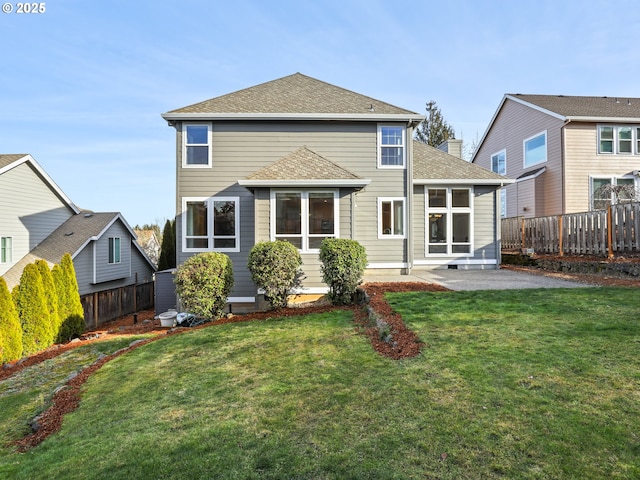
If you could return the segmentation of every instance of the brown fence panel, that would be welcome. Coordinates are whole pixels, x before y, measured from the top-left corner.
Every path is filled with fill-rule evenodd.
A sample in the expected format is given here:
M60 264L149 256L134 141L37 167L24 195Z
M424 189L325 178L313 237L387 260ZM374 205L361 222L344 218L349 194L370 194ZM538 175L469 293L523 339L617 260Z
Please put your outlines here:
M108 321L139 311L153 308L154 304L154 282L148 282L143 284L125 286L81 296L81 300L84 310L86 328L95 328Z
M502 250L523 249L531 249L539 253L555 253L577 255L590 255L605 256L609 254L609 236L611 240L611 251L619 254L640 252L640 203L627 203L612 206L610 210L601 210L556 216L530 218L516 217L501 219ZM611 211L611 232L608 228L608 211Z

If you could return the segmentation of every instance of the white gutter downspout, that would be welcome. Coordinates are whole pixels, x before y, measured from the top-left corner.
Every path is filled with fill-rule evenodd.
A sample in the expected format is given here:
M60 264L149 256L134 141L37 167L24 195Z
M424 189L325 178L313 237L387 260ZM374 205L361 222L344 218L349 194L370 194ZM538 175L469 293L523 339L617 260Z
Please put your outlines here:
M561 181L562 187L561 191L562 213L566 213L566 174L565 170L566 152L566 131L565 127L573 120L567 119L561 129L561 157L560 161L561 165Z
M406 176L407 202L405 229L407 229L406 241L407 259L406 275L411 275L411 273L414 261L414 252L413 231L414 227L413 216L413 145L412 137L413 129L413 122L409 122L406 131L407 156L406 167L407 171Z

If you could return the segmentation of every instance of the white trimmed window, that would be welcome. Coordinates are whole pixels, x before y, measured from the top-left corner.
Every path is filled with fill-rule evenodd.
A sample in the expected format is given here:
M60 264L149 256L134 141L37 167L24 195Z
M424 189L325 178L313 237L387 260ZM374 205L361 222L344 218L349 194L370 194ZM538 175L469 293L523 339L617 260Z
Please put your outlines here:
M108 264L117 264L121 263L121 237L108 237L108 250L109 248L108 257Z
M271 190L271 240L287 240L303 252L315 252L319 250L321 242L326 238L339 236L338 228L339 222L339 198L337 190L287 191L277 191Z
M0 237L0 263L12 263L12 237Z
M591 177L590 180L590 208L593 210L605 209L610 205L627 201L634 201L636 194L636 186L634 177Z
M194 168L211 167L212 163L211 144L211 140L212 136L210 123L199 123L197 124L184 124L183 129L183 167Z
M473 219L472 204L472 190L465 188L428 188L426 194L426 223L427 227L426 236L426 255L472 256L472 245Z
M506 149L496 153L491 156L491 167L492 171L501 175L506 175ZM506 218L506 190L504 187L500 189L500 212L501 218Z
M537 164L542 163L547 161L547 137L546 130L534 136L524 140L523 145L524 168L527 168Z
M405 238L406 235L405 230L406 219L405 208L405 198L378 198L378 239L399 238Z
M598 125L598 154L640 155L640 127L635 126L613 125Z
M240 225L239 214L239 197L215 197L201 198L183 198L182 244L184 252L201 252L208 251L231 252L240 252L239 229Z
M405 168L405 146L406 130L404 126L390 125L378 125L378 166L381 168Z

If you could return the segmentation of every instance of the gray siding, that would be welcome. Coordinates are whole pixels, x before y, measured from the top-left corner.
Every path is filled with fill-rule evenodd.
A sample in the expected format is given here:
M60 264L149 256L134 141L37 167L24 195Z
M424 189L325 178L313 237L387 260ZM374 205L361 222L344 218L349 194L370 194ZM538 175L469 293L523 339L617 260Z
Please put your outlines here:
M119 222L115 222L96 242L95 251L96 283L101 283L110 281L123 279L131 276L131 250L130 235L127 229ZM121 241L121 259L120 263L109 264L109 237L118 237Z
M47 185L32 167L26 162L0 175L0 236L9 236L13 238L13 249L12 256L13 264L0 264L0 275L4 274L12 265L16 263L74 213Z
M181 168L182 137L179 125L177 135L177 259L179 264L193 254L182 251L182 199L186 197L240 196L241 214L241 253L228 253L234 264L235 286L231 296L252 296L256 292L246 268L247 255L255 241L269 240L269 189L258 189L255 194L238 185L237 181L278 160L302 146L306 146L311 150L364 178L371 179L371 184L353 195L355 216L351 231L352 191L344 188L340 193L340 236L349 238L353 236L365 246L370 264L402 263L406 261L406 239L378 240L378 197L406 197L406 169L378 169L377 164L377 125L373 123L349 123L329 122L300 124L296 123L236 122L234 123L213 123L213 168ZM321 287L321 282L317 254L304 254L305 287Z

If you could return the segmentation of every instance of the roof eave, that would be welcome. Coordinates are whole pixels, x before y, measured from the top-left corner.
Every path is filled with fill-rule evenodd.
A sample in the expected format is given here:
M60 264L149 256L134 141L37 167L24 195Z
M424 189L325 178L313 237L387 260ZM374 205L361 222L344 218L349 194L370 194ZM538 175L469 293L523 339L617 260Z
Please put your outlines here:
M415 185L425 185L429 184L440 185L458 185L462 184L477 185L497 185L501 186L509 184L515 183L515 179L506 178L502 179L428 179L414 178L413 183Z
M354 114L350 113L346 114L328 113L173 113L169 112L161 115L166 121L210 121L214 120L218 121L233 120L280 120L284 121L303 120L318 120L329 121L334 120L347 121L402 122L419 123L425 119L424 115L414 114Z
M371 179L356 179L352 180L344 179L331 179L327 180L323 179L297 180L260 180L242 179L238 181L239 186L256 188L263 187L267 188L274 187L346 187L361 188L371 184Z
M566 116L567 120L574 122L596 122L619 123L640 123L640 117L609 117L587 116Z

